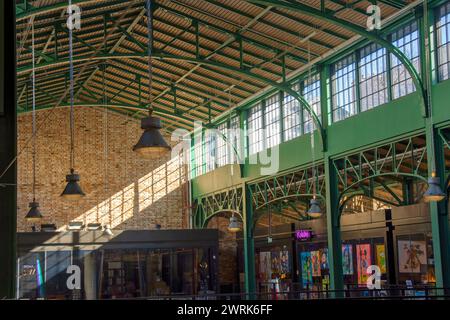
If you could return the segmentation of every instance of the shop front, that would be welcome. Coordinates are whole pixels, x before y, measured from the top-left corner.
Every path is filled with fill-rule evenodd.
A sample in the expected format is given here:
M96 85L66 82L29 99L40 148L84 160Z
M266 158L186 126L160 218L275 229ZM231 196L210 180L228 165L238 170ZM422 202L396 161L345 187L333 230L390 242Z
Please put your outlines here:
M113 236L104 235L101 231L37 233L18 233L18 257L17 298L24 299L117 299L140 298L156 298L164 296L185 296L217 293L218 287L218 235L217 230L158 230L154 231L115 231Z
M371 272L379 277L382 294L389 295L397 294L402 295L422 295L435 286L433 245L428 206L424 203L409 206L343 215L341 219L342 255L342 269L344 280L344 287L347 296L362 296L370 294L367 283L376 284L367 269L371 267ZM326 219L317 219L272 227L273 236L268 237L268 229L258 228L255 232L255 264L257 287L261 294L270 293L274 299L281 299L286 296L304 298L324 298L329 295L330 283ZM243 262L241 258L239 269L243 270ZM241 242L240 246L241 254L243 250Z

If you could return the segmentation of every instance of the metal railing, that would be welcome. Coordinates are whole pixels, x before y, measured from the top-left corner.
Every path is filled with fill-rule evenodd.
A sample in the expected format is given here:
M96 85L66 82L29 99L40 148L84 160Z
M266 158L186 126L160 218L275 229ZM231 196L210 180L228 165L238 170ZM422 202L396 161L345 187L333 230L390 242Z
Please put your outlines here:
M370 289L354 285L347 285L347 288L343 290L333 290L312 288L298 289L299 283L292 283L293 290L282 291L278 290L278 284L270 283L270 290L262 292L246 293L208 293L193 295L187 295L181 294L177 295L157 296L134 298L132 299L159 300L263 300L267 301L284 300L313 300L336 299L371 300L446 300L450 300L450 288L438 288L428 285L419 285L411 286L395 285L383 286L379 289Z

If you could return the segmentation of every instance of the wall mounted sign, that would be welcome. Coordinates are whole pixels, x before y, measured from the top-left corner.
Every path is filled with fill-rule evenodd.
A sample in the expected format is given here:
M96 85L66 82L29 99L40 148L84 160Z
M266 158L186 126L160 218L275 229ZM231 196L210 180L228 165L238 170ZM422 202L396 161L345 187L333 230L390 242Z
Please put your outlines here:
M308 241L312 239L313 237L313 232L310 230L296 230L295 232L295 236L296 240L301 241Z

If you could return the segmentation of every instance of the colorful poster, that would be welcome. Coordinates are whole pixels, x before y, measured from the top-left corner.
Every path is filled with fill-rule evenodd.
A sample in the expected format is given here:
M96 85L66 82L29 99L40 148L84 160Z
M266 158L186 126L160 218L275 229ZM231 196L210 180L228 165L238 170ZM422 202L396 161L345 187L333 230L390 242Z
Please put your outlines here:
M285 250L280 252L280 266L281 278L285 277L290 273L289 264L289 251Z
M279 278L280 276L280 252L278 251L271 251L271 266L272 278Z
M381 271L381 273L386 273L386 257L385 248L384 244L377 244L376 247L376 263L380 269Z
M420 241L398 240L399 270L400 273L420 273L421 269L421 265L426 265L427 263L426 245L425 241Z
M328 249L326 248L324 248L319 251L320 253L320 267L322 275L327 274L329 268L328 261Z
M366 284L368 276L367 272L367 268L372 264L371 259L371 248L370 244L359 244L356 246L357 254L357 268L358 280L358 284Z
M354 270L353 269L353 264L352 245L350 244L346 244L342 245L342 252L343 270L343 274L346 275L353 275Z
M267 281L272 278L271 277L271 253L269 252L260 252L260 264L259 262L260 268L259 270L260 274L260 279L263 281Z
M321 275L320 272L320 252L318 251L312 251L311 254L312 272L313 277L318 277Z
M311 286L312 284L312 271L311 256L310 252L302 252L300 255L301 260L302 276L302 280L303 286L305 289L307 285Z

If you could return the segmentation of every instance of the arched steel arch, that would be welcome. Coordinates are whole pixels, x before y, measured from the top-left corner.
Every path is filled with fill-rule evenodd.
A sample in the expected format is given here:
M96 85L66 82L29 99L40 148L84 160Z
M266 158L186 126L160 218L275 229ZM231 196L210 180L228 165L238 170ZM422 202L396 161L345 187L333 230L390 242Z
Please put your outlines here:
M238 74L245 77L249 77L273 87L290 95L296 99L307 111L311 116L318 130L321 137L322 147L325 152L326 148L326 142L324 129L319 118L305 98L290 87L289 83L281 83L270 80L264 77L245 70L218 62L194 57L187 57L159 52L155 52L152 58L163 60L174 60L183 61L203 65L207 65ZM124 54L111 54L76 56L73 60L74 63L92 60L126 59L141 58L146 58L149 56L144 52L140 53ZM61 60L40 63L35 66L35 70L51 67L52 66L69 64L69 59L59 59ZM23 73L31 72L32 66L28 66L16 70L19 75Z
M267 207L268 207L275 203L283 203L279 201L281 201L293 198L298 199L304 199L306 204L308 205L308 201L315 195L312 194L295 194L284 197L274 199L268 202L264 205L254 210L253 222L252 226L254 230L258 221L264 216L268 214ZM299 218L295 218L290 216L283 215L280 211L274 210L270 213L277 215L288 218L298 221L304 221L310 219L305 212L303 215L299 215ZM322 199L322 203L325 203L324 196L320 194L315 196ZM261 209L266 208L266 211Z
M345 20L339 19L332 15L333 11L325 9L322 11L298 2L289 2L277 0L245 0L247 2L269 6L282 8L310 15L314 17L328 22L351 31L364 37L380 45L396 56L408 71L416 87L420 92L422 98L423 108L423 114L425 117L428 113L428 96L427 91L419 74L412 63L402 51L391 43L377 35L376 31L372 32L368 31L362 27Z
M423 182L427 183L427 179L422 176L414 174L402 173L397 173L391 172L393 173L385 173L377 175L370 177L366 177L360 181L357 182L340 193L338 198L339 208L339 219L340 219L344 207L346 203L354 197L362 195L376 200L388 204L396 206L400 206L404 205L401 202L397 203L393 203L385 199L378 198L371 195L367 193L364 189L353 193L349 193L349 190L358 185L364 181L376 178L377 177L383 177L394 176L399 177L397 176L412 178L423 181ZM348 198L345 199L343 198L348 195Z
M243 222L244 218L243 213L244 193L242 187L232 187L229 189L199 197L196 201L195 206L195 211L193 215L193 220L195 228L204 228L207 224L209 220L221 213L230 212L236 214Z

